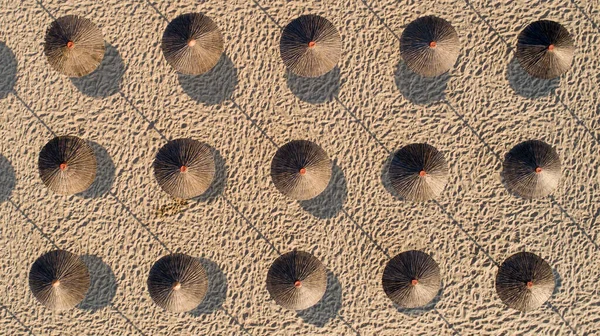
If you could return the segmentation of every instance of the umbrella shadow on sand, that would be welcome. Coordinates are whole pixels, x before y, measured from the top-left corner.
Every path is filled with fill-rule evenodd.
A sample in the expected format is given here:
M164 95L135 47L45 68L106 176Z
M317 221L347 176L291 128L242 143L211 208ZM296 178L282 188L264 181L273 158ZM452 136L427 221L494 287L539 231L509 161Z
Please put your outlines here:
M91 141L87 141L95 154L97 162L97 174L93 183L89 188L80 194L84 198L95 198L103 196L109 192L115 180L115 165L106 149L96 142Z
M3 42L0 42L0 99L3 99L7 97L9 93L13 92L14 85L16 84L17 74L17 61L15 56L11 49Z
M327 272L327 287L324 295L316 305L304 310L298 311L296 314L306 322L319 327L323 327L331 320L336 317L342 305L342 288L340 283L336 276L329 270Z
M198 307L189 312L192 316L196 316L210 314L221 308L226 298L228 286L227 283L227 278L218 265L209 259L199 258L200 263L202 264L206 272L208 279L208 287L206 295L204 299Z
M217 105L231 98L238 84L237 70L231 59L224 52L217 64L212 69L205 73L200 75L192 75L178 74L178 79L181 86L185 93L196 102L208 105Z
M0 153L0 203L6 201L10 196L16 184L16 178L14 169L11 164L9 160Z
M105 98L120 92L122 79L126 69L123 61L117 49L111 45L107 43L106 46L104 58L98 68L88 75L80 77L71 77L70 79L72 83L79 91L85 95L96 98Z
M507 66L506 77L511 88L519 95L528 98L538 98L553 95L560 84L560 77L549 79L536 78L529 75L520 65L517 58L514 56Z
M447 83L450 78L449 72L433 77L425 77L418 74L409 69L405 62L400 61L397 66L394 76L396 85L403 96L411 102L418 105L426 105L444 100L446 96Z
M394 157L397 151L396 151L389 155L382 167L380 176L382 184L388 193L390 193L396 200L403 201L407 200L401 196L394 188L389 177L389 168Z
M332 168L332 174L328 185L324 191L313 199L299 202L301 207L315 217L325 219L335 217L343 207L348 195L347 184L344 174L340 167L334 162Z
M207 144L209 146L214 158L215 164L215 174L212 182L210 186L203 194L192 199L193 201L202 202L210 202L219 197L222 193L225 187L227 180L227 167L226 162L220 153L220 151L213 147Z
M340 68L337 66L327 73L321 76L312 78L297 76L288 70L286 73L288 87L293 94L301 100L313 104L319 104L331 101L338 96L340 89Z
M88 268L90 276L90 286L84 299L77 307L83 310L96 311L110 305L116 293L117 288L117 284L115 276L109 265L103 262L99 257L92 255L84 255L80 257Z

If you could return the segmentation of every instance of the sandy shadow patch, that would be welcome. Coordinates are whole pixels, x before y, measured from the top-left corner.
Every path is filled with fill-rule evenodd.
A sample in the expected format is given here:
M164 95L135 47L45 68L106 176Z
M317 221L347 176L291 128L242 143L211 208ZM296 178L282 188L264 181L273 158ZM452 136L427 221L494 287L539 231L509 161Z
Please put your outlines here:
M342 287L335 274L328 270L327 273L327 286L325 294L319 302L314 306L304 310L298 311L296 314L306 322L319 327L323 327L331 320L335 318L342 306Z
M106 98L119 92L121 88L122 79L126 69L123 61L117 49L110 44L106 44L105 54L103 60L97 69L90 74L82 77L74 77L70 78L71 82L79 91L85 95L96 98Z
M110 305L116 294L117 284L115 276L111 268L99 257L92 255L82 255L81 260L87 265L90 276L90 286L84 299L77 307L83 310L96 311Z
M506 77L510 86L518 95L532 99L553 95L560 84L560 77L552 79L541 79L530 76L520 65L517 58L514 56L507 66Z
M221 308L226 298L228 286L226 277L218 265L209 259L199 258L199 260L205 269L208 279L208 289L205 298L198 307L189 312L192 316L197 316L210 314Z
M286 74L288 87L293 94L301 100L313 104L319 104L331 101L339 94L340 88L340 68L337 66L323 76L313 78L297 76L288 70Z
M409 69L405 62L400 61L397 66L394 76L396 85L403 96L411 102L418 105L426 105L444 100L446 96L447 83L450 77L449 73L447 72L441 75L433 77L425 77L418 74Z
M233 93L238 86L237 70L231 59L224 53L223 53L219 61L214 68L204 74L198 75L190 75L178 74L178 79L181 86L185 93L196 102L208 105L217 105L231 98Z
M16 185L16 177L14 169L11 164L9 160L4 156L0 153L0 203L6 201L10 196L13 190Z
M17 75L17 61L15 56L11 49L3 42L0 42L0 99L3 99L7 97L9 93L13 92L13 89L16 83Z
M94 181L90 187L79 195L85 198L95 198L103 196L109 192L114 182L116 168L109 154L104 147L97 143L89 140L88 143L94 152L97 160L97 173Z

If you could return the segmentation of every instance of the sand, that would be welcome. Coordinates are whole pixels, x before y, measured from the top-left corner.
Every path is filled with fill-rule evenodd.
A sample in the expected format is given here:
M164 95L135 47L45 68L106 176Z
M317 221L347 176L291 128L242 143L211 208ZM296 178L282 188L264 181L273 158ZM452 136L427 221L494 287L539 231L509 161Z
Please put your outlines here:
M599 166L600 4L597 0L509 1L461 0L357 0L299 1L275 0L185 1L104 0L100 1L1 0L0 5L0 245L0 335L320 335L593 335L600 332L599 249L600 179ZM215 148L219 172L216 184L201 199L180 203L169 198L154 182L151 166L156 151L170 138L193 137ZM338 28L343 40L343 55L338 67L322 78L304 81L288 73L279 58L280 27L301 14L323 14ZM164 60L159 43L168 19L192 10L207 13L223 30L226 54L215 70L199 79L177 75ZM92 19L104 33L108 51L101 69L90 77L72 81L49 68L42 50L43 35L52 18L73 13ZM441 150L449 162L451 177L438 201L415 204L395 199L382 183L382 173L391 152L411 142L427 142ZM335 161L333 184L321 197L309 202L294 202L279 194L270 180L269 165L276 148L293 138L317 141ZM28 287L27 274L36 257L57 247L83 255L93 276L89 297L74 310L54 314L36 302ZM398 38L409 21L431 13L449 20L458 31L463 49L456 65L448 74L426 81L411 74L400 59ZM271 300L264 284L268 268L278 254L296 248L315 254L328 267L329 287L322 304L300 314L280 308ZM177 251L201 258L212 280L207 300L192 313L168 314L152 303L145 285L150 266L164 254ZM56 134L76 134L92 142L100 163L98 179L87 193L68 197L55 195L42 184L37 171L37 153ZM512 146L526 139L540 139L555 146L563 162L563 178L553 196L532 202L509 195L500 180L501 159ZM548 82L528 80L514 59L516 36L528 23L543 18L560 22L575 36L577 51L572 69L559 79ZM538 310L525 314L506 308L495 293L496 263L523 249L546 258L555 271L558 286L550 300ZM422 309L397 309L382 291L380 280L388 257L409 249L423 249L440 263L443 289L434 303Z

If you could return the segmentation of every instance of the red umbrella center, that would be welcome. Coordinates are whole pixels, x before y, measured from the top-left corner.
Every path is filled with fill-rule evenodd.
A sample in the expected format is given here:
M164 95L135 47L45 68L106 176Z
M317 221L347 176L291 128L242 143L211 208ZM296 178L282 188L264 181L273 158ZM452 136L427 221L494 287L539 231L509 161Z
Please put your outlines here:
M310 48L314 48L316 46L316 42L315 41L311 41L308 43L308 47Z
M194 39L190 39L187 44L188 44L189 47L194 47L196 44L196 40Z
M548 47L548 51L553 51L555 48L554 44L550 44Z
M437 43L436 41L432 41L429 43L429 47L431 48L435 48L437 47Z
M59 165L59 169L62 171L65 171L68 167L67 163L65 162L64 162Z
M542 168L540 167L536 167L535 172L537 173L541 173L542 172Z
M526 286L529 290L530 289L533 287L533 283L532 281L528 281L526 284Z
M423 177L427 175L426 171L425 170L421 170L419 173L419 176Z
M188 167L184 165L183 164L180 168L180 172L182 173L186 173L188 171Z
M416 279L412 279L411 281L411 285L414 286L415 286L420 282Z
M306 168L302 168L299 170L299 174L301 175L305 175L306 173Z
M58 288L56 287L60 286L60 280L56 279L54 280L53 280L51 284L53 286L51 287Z
M74 46L74 42L72 41L68 41L66 45L68 47L66 48L72 49Z
M302 282L300 280L296 280L294 283L294 287L297 288L301 288L302 286Z
M173 284L172 289L176 291L181 289L181 283L177 281L176 280Z

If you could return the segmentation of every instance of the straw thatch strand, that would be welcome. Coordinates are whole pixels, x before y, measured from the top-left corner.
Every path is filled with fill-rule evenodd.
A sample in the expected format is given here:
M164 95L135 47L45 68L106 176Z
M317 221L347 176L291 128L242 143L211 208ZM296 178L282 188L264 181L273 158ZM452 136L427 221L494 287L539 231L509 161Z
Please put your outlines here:
M411 144L402 148L395 153L389 167L388 174L391 184L395 191L402 197L408 200L415 201L424 201L432 199L438 196L443 190L447 182L448 176L448 169L446 161L442 153L432 146L427 144Z
M283 62L290 71L299 76L306 77L317 77L325 74L333 69L337 64L341 55L341 38L339 33L332 23L325 18L315 15L304 15L295 19L284 28L280 41L280 52Z
M498 271L496 279L496 290L500 298L508 307L526 312L537 309L548 300L554 291L555 283L553 272L549 264L537 255L527 252L520 252L509 257L503 262Z
M326 291L327 283L327 277L325 267L317 258L306 252L295 250L282 255L274 261L268 272L266 282L268 291L273 299L280 305L285 308L295 310L303 310L315 305L320 301Z
M93 150L84 140L74 136L58 136L47 143L42 149L39 154L38 165L40 178L48 188L56 193L64 195L69 195L82 192L89 188L96 176L97 164L96 158Z
M162 189L167 193L176 198L187 199L199 196L205 192L210 186L215 176L215 162L213 154L209 146L193 139L185 138L170 141L159 150L153 164L155 178Z
M102 33L96 25L86 18L73 15L68 15L57 19L52 23L46 32L44 47L45 54L50 65L57 71L69 77L78 77L86 75L94 71L100 64L104 56L105 50L105 44Z
M152 299L157 305L166 310L173 312L185 312L196 308L202 301L207 293L208 285L208 280L206 272L204 268L198 259L182 254L177 253L162 257L154 264L150 271L147 282L148 290Z
M29 274L29 286L35 298L41 303L50 309L55 310L64 310L73 308L83 300L90 284L90 277L85 263L76 255L67 251L61 250L54 250L43 255L37 259L31 267Z
M506 186L509 191L524 198L540 198L549 195L557 186L560 180L561 174L561 164L559 156L553 147L539 140L529 140L521 143L512 148L506 155L504 160L502 176Z
M198 13L190 13L180 15L170 22L164 32L161 47L166 60L175 70L183 74L193 75L197 75L205 73L212 69L218 62L224 49L224 43L222 35L218 27L208 16Z
M460 43L457 32L449 22L444 19L433 16L424 16L413 21L406 27L401 36L400 47L401 56L404 60L407 66L413 71L423 76L430 77L441 75L453 67L457 60L460 50Z
M437 294L440 288L440 284L441 280L439 267L432 257L422 251L410 250L399 254L389 261L384 270L382 281L383 288L387 296L396 304L405 308L411 308L423 306L430 302Z
M331 178L332 170L332 163L323 149L316 144L312 142L304 140L294 140L279 148L272 159L271 168L271 175L273 182L278 190L283 194L295 200L307 200L315 197L325 190Z
M567 30L559 23L547 20L540 20L530 24L519 34L518 39L516 56L523 69L532 76L545 79L551 79L559 76L568 71L571 65L575 50L574 40Z

